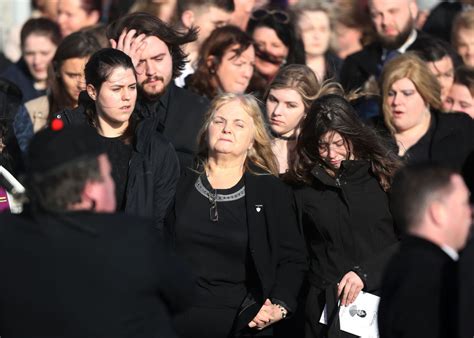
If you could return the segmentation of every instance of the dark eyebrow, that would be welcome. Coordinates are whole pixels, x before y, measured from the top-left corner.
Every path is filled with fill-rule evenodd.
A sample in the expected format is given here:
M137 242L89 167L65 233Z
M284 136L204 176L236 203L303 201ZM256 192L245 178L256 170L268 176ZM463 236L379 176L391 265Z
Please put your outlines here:
M150 57L149 59L155 59L161 57L163 57L167 54L164 52L162 53L160 53ZM144 61L146 61L146 59L139 59L139 62Z

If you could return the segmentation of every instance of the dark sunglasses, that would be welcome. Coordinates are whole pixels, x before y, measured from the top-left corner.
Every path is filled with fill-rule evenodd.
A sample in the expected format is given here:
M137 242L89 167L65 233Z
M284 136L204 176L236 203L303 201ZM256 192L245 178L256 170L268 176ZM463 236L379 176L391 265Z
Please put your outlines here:
M262 20L268 17L268 16L272 16L273 17L275 21L280 23L285 24L289 23L290 19L288 15L285 11L279 10L275 10L259 9L251 13L251 19L255 20L256 21Z

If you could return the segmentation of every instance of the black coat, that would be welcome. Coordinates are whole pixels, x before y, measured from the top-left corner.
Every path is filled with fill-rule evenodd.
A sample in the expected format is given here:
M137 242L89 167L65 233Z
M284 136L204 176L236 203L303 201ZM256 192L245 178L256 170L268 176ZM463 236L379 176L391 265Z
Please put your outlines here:
M457 304L457 264L438 246L424 239L410 236L402 240L399 251L393 258L387 267L382 286L381 300L379 306L378 317L380 338L421 337L439 338L456 337Z
M165 250L152 221L122 214L96 214L88 212L70 212L60 216L49 214L38 215L34 217L0 214L0 263L2 274L0 282L0 335L5 338L12 337L66 337L70 338L139 337L177 337L170 324L170 311L179 311L189 304L193 294L193 285L188 271L183 267L183 263Z
M289 311L294 311L297 305L296 300L300 288L307 268L303 241L298 229L292 194L291 190L275 177L268 174L253 174L247 171L244 175L245 185L245 194L249 237L248 242L250 255L260 283L257 290L249 294L243 304L237 326L244 327L253 319L267 298L279 300L285 304ZM179 214L187 212L182 207L189 192L194 186L199 174L186 168L179 182L177 188L174 207L166 222L169 234L173 235L174 221ZM255 210L259 205L264 212Z
M197 150L197 135L203 124L204 115L209 107L209 101L205 98L178 87L172 81L158 101L153 103L147 101L142 98L137 102L137 107L143 117L152 119L154 128L164 135L173 145L177 154L181 168L190 167Z
M470 338L474 336L474 311L473 307L474 299L474 255L474 239L471 239L466 246L466 247L461 254L459 262L459 299L460 301L459 314L460 326L459 324L461 338Z
M343 63L340 72L340 82L346 90L353 90L364 86L367 80L373 75L377 81L380 71L379 66L382 61L383 50L382 46L379 42L375 42L368 45L361 50L348 56ZM416 48L417 41L421 38L426 38L427 34L419 31L416 39L408 49Z
M436 163L447 166L460 171L464 166L469 155L474 149L474 120L468 115L464 113L443 113L438 111L432 110L431 132L432 134L431 142L424 143L421 151L428 154L428 162ZM426 161L419 158L411 150L419 144L421 140L416 144L408 149L404 157L408 164L414 164ZM382 118L375 120L376 127L389 138L389 132L383 124ZM396 142L392 139L394 150L398 153Z
M337 309L337 284L347 272L353 271L364 281L364 291L375 293L379 290L383 269L396 248L398 243L389 206L388 197L372 173L368 161L343 161L337 178L331 177L322 167L316 166L311 172L314 177L312 185L296 186L295 191L301 221L310 258L310 270L308 276L310 287L306 309L307 332L315 337L324 336L331 337L341 335L338 321L329 319L329 326L318 323L326 303L330 314Z
M131 156L129 163L127 184L125 194L125 212L145 217L153 218L157 227L161 229L165 215L174 195L179 175L179 165L177 157L172 145L159 133L155 130L150 120L145 119L137 122ZM80 106L73 110L66 110L61 113L62 119L68 124L87 124L83 106ZM136 110L134 114L141 115Z
M388 260L378 259L385 256L387 247L391 247L398 242L389 206L388 194L384 192L376 178L372 173L368 161L343 161L341 170L337 178L332 177L321 167L317 166L311 171L314 178L312 186L295 186L295 193L311 262L309 280L312 285L320 289L335 285L348 272L352 270L358 273L365 283L364 290L372 292L380 288L380 281L384 264Z

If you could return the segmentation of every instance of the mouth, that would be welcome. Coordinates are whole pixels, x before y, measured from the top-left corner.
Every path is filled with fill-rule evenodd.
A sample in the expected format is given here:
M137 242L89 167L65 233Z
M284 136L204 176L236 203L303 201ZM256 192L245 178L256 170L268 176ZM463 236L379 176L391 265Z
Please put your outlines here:
M149 84L153 85L158 83L159 82L163 82L163 78L159 77L155 77L153 78L152 78L145 80L144 85Z
M120 110L125 110L126 111L130 110L131 106L132 105L126 105L128 106L124 106L120 107Z
M284 125L284 122L283 122L279 120L271 119L270 122L272 125L276 125L281 126L279 125Z
M392 114L394 117L399 117L403 115L405 113L403 112L398 110L394 110L393 109Z

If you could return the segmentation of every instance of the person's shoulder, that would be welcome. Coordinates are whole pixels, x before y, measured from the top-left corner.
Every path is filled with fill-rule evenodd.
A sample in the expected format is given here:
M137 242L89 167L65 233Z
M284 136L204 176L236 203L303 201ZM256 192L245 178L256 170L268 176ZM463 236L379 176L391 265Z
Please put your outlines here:
M37 98L30 100L25 103L25 106L28 111L41 111L48 112L49 110L49 103L48 96L44 95Z
M362 62L367 61L367 57L369 57L380 54L382 49L379 43L378 42L374 42L364 47L359 51L348 55L344 61L344 63L356 62L358 61Z
M194 104L203 105L207 107L209 104L209 100L205 97L199 95L188 89L184 89L177 86L173 83L169 84L171 85L172 94L174 97L174 99L178 99L181 103L193 106Z
M472 131L474 127L474 121L468 114L460 112L455 112L445 113L437 111L432 112L436 117L438 121L439 127L441 129L448 129L465 130Z

